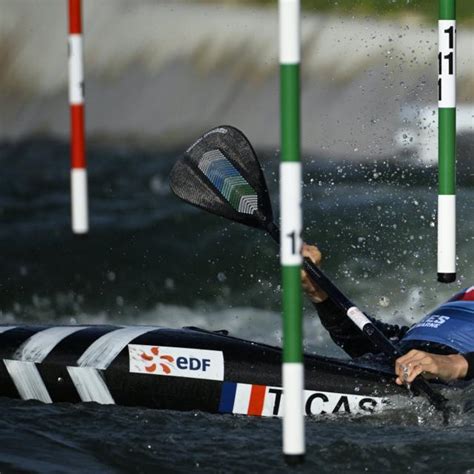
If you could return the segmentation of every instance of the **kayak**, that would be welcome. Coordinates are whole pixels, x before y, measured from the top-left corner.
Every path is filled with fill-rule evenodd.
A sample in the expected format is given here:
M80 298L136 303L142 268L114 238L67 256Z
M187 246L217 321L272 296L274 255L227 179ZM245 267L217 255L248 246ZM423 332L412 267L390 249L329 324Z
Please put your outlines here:
M281 381L281 348L228 336L227 330L214 332L192 327L173 329L151 326L20 326L0 326L0 396L47 403L60 402L91 402L184 411L195 410L212 413L227 413L258 416L283 416L283 394ZM306 414L312 416L335 414L371 414L408 400L408 390L394 384L394 375L390 366L371 362L345 360L307 354L304 358L305 372L304 406Z

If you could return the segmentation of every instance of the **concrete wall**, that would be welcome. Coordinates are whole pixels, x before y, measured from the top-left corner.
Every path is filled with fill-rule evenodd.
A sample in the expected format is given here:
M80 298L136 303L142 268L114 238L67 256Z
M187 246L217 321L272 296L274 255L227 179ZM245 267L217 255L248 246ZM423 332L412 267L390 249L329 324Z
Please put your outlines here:
M277 147L279 142L277 9L243 8L172 1L128 0L85 0L84 13L87 127L89 136L125 139L156 140L167 143L186 142L196 134L220 123L228 123L242 128L256 145ZM437 30L435 25L421 25L414 19L405 23L304 14L303 26L303 145L308 150L334 156L376 157L390 155L400 143L395 137L401 126L400 111L407 106L420 108L435 104L437 96ZM67 89L67 13L65 0L0 0L0 139L16 139L36 132L67 137L69 128ZM474 32L458 29L458 94L461 102L474 103Z

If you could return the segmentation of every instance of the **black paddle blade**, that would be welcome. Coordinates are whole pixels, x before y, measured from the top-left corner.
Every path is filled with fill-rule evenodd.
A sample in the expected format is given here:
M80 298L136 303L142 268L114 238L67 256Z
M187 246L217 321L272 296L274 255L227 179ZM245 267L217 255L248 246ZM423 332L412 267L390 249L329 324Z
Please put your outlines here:
M170 175L170 185L172 190L178 197L191 204L212 213L238 222L250 226L267 230L273 225L273 214L267 186L257 157L250 143L241 131L231 126L220 126L207 132L194 143L175 164Z

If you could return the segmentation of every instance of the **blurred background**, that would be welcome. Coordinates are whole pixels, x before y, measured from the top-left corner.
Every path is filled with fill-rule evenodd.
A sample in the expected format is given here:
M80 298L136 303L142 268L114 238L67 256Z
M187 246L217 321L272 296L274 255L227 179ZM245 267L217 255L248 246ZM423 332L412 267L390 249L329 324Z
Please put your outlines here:
M255 145L274 147L279 143L278 94L278 22L276 1L207 2L193 1L119 0L85 1L83 14L88 138L99 138L148 140L170 145L182 143L217 123L231 123L246 130ZM304 3L302 35L303 55L303 143L306 150L336 157L369 158L391 155L401 148L417 149L425 160L436 159L436 142L426 130L438 126L432 112L436 104L434 62L437 56L437 5L430 1L309 0ZM61 0L19 1L2 0L0 23L0 77L1 139L16 139L33 134L67 138L69 131L67 99L67 2ZM474 87L474 5L460 0L458 11L459 18L457 70L459 105L471 104ZM469 125L464 118L462 129L472 131L472 112Z
M242 129L259 152L276 208L279 149L278 21L276 1L220 1L84 0L83 11L87 145L91 231L86 238L73 237L70 230L69 173L69 110L67 90L67 2L62 0L0 0L0 319L0 323L103 322L153 323L165 325L200 325L213 329L230 328L235 334L279 343L279 268L276 250L266 237L183 205L170 193L166 179L176 157L201 133L224 122ZM319 244L325 256L325 269L349 295L386 320L409 324L459 289L474 284L472 203L474 199L474 3L458 1L458 48L457 52L459 225L458 232L459 279L453 286L436 284L437 119L437 2L426 0L308 0L303 2L302 47L302 127L304 152L305 240ZM310 306L306 307L307 347L334 353Z

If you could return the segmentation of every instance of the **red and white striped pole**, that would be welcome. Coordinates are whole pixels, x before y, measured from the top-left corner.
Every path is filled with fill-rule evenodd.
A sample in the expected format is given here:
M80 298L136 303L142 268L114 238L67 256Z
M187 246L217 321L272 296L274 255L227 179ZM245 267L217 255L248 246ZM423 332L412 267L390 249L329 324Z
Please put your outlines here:
M71 179L72 231L77 234L86 234L89 229L87 178L85 150L84 100L84 84L83 61L81 6L81 0L69 0L69 27L68 50L69 84L69 94L71 125Z

